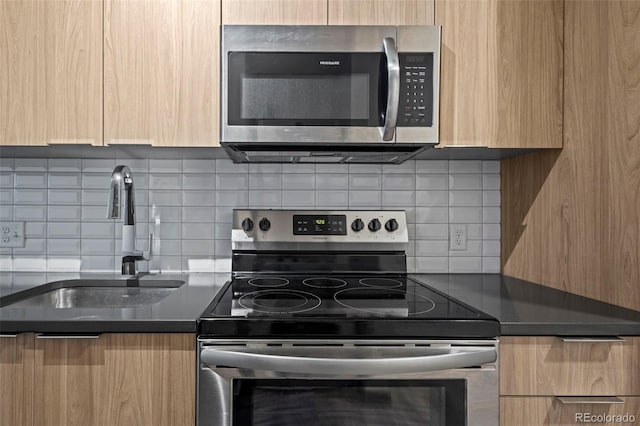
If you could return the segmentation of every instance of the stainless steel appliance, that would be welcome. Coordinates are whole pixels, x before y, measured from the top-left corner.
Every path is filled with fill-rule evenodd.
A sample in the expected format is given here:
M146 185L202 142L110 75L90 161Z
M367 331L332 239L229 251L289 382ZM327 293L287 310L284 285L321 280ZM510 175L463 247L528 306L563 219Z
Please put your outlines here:
M498 324L496 320L407 276L405 251L408 236L404 211L335 211L235 210L233 218L232 243L232 277L201 316L199 324L197 418L200 426L335 425L360 424L372 425L495 426L499 425L498 375Z
M221 122L221 143L235 162L378 162L399 163L425 148L438 144L440 45L440 26L223 26L221 60L222 71Z

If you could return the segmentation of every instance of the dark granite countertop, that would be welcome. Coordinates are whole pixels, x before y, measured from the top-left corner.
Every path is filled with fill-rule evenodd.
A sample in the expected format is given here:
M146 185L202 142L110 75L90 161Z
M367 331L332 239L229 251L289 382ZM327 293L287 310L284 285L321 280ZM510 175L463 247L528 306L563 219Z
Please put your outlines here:
M413 274L411 277L476 308L498 319L501 325L501 335L543 335L566 336L621 336L640 335L640 312L635 311L517 279L496 274Z
M173 291L167 297L154 304L121 308L56 308L14 307L10 305L0 308L0 333L30 332L51 333L69 333L142 332L188 332L195 333L197 328L197 319L229 277L229 274L215 274L197 273L180 275L171 274L148 275L141 278L141 282L154 279L165 280L181 280L185 283ZM1 273L0 278L0 296L15 294L20 291L31 290L46 283L74 279L106 280L123 279L118 274L12 273Z

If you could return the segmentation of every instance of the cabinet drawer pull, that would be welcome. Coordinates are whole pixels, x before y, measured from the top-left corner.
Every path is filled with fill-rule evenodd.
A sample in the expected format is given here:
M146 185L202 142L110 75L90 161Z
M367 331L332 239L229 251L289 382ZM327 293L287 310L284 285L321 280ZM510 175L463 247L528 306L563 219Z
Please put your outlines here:
M35 338L42 339L99 339L100 334L93 334L73 335L51 334L46 334L37 334Z
M600 337L561 337L563 342L572 343L621 343L625 342L625 339L617 336L604 336Z
M558 396L555 398L563 404L601 404L605 405L618 404L624 404L625 401L617 397L613 396L609 397L601 396L589 397L591 396L580 396L574 397L562 396Z
M15 338L19 335L18 334L6 333L2 333L1 335L0 333L0 338Z

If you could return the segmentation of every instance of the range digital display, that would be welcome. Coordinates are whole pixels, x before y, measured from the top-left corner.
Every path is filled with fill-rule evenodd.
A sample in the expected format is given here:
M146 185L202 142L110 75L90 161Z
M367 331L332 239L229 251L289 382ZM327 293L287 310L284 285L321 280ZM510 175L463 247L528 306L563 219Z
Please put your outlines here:
M346 215L293 215L293 235L347 235L346 224Z

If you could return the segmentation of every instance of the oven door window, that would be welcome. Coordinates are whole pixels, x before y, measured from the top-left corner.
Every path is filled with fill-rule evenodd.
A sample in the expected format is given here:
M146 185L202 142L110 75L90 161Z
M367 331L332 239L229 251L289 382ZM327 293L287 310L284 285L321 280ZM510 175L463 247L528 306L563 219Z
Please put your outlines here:
M454 380L305 380L283 379L235 379L233 383L232 426L329 426L352 425L386 426L466 426L466 381L462 379Z
M230 52L228 58L228 125L284 126L356 126L377 127L383 125L387 88L385 59L383 53L358 53Z

